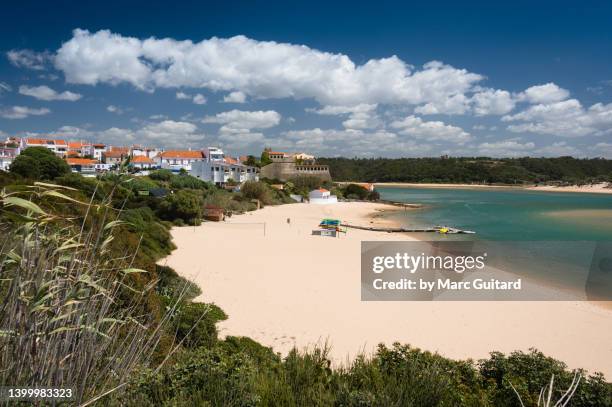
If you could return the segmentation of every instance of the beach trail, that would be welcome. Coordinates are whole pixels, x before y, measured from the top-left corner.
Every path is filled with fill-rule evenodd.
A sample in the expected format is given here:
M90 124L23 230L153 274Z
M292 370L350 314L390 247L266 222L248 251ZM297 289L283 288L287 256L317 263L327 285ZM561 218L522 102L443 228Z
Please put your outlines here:
M181 275L197 283L204 293L197 300L218 304L228 315L229 319L219 324L221 335L247 336L285 355L294 345L300 348L329 342L334 363L343 363L362 351L372 352L378 343L401 342L453 358L485 358L492 351L528 350L531 346L567 363L571 367L603 372L608 379L612 378L612 311L586 302L361 302L360 297L360 241L365 240L410 240L414 238L402 234L353 230L339 238L312 236L311 232L322 218L338 218L347 223L362 225L393 226L390 220L370 216L382 210L398 210L385 204L352 202L333 205L292 204L272 207L230 218L227 222L207 222L200 226L173 228L172 233L177 249L161 263L172 267Z

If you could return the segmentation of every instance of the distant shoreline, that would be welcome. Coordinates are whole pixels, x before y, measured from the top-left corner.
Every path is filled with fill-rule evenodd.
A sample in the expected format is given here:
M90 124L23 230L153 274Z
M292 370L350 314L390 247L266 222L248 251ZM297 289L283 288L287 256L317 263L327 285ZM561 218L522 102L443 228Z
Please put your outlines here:
M389 182L383 183L374 183L374 186L388 187L425 188L456 189L515 189L536 191L543 192L587 193L595 193L612 194L612 188L606 188L607 183L601 183L597 184L580 186L576 185L570 186L550 186L546 185L540 186L532 185L528 186L518 185L499 185L477 184L460 184L438 183L411 183Z

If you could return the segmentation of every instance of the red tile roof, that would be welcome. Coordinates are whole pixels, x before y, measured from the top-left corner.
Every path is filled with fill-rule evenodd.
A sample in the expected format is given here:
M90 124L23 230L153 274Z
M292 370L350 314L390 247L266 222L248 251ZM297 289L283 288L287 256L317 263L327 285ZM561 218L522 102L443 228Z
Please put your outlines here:
M201 151L181 150L169 150L164 152L159 155L163 158L177 158L196 159L200 159L205 158L205 154Z
M97 160L82 158L66 158L66 162L70 165L92 165L98 163L98 161Z
M68 144L64 140L58 139L56 140L50 139L27 138L26 139L26 143L32 145L66 145Z
M136 156L132 158L131 162L134 163L140 163L153 164L154 162L153 160L145 156Z
M68 142L68 147L71 148L80 148L90 146L92 144L79 141L74 141L72 142Z
M231 164L237 164L239 163L238 160L235 159L231 157L225 157L224 160L226 163Z
M106 157L115 158L120 158L128 155L127 151L107 151L102 154Z

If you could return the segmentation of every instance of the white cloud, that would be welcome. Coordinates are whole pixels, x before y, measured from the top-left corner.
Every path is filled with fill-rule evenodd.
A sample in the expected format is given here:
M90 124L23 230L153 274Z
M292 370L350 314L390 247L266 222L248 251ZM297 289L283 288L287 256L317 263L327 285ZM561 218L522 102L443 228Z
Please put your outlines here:
M198 127L193 123L169 120L165 120L161 122L148 124L135 132L137 139L142 142L157 146L162 146L184 148L187 146L195 146L201 149L205 135L198 131Z
M592 155L600 157L612 158L612 143L608 142L600 142L589 148L595 153Z
M566 99L570 96L570 92L551 82L543 85L532 86L519 95L520 99L528 101L532 103L549 103L558 102Z
M411 115L402 120L392 122L391 127L398 129L399 134L407 135L419 139L424 139L428 141L444 141L461 144L471 140L471 135L459 127L446 124L440 121L423 121L421 118Z
M30 69L33 70L44 70L47 63L53 58L49 52L43 52L41 53L26 49L20 50L11 50L6 53L7 57L12 64L17 67Z
M205 96L199 93L193 96L184 92L180 91L176 93L176 99L183 100L193 100L191 101L195 104L200 105L206 104L207 100Z
M479 144L477 148L479 154L481 155L495 157L516 157L529 155L529 152L535 148L535 144L532 142L520 143L518 140L512 139L495 142L487 142Z
M508 130L515 132L528 132L540 134L548 134L563 137L577 137L591 135L601 135L609 133L612 127L612 103L606 105L598 103L585 110L577 99L569 99L553 103L534 105L519 113L502 117L502 121L511 122L521 122L523 123L509 125Z
M22 119L26 118L30 116L39 116L49 114L51 111L47 108L32 108L21 106L13 106L6 109L0 110L0 117L8 119Z
M360 156L367 157L390 156L416 156L430 154L432 147L424 142L403 138L394 133L382 130L368 131L349 129L342 130L313 128L306 130L295 130L284 132L279 138L266 138L266 145L270 145L280 149L286 149L292 151L308 151L317 155L329 157L334 156Z
M40 100L49 101L76 101L81 99L82 95L77 93L66 91L59 93L53 89L45 85L34 87L30 87L25 85L19 86L19 93L23 95L30 96Z
M123 109L120 108L120 107L113 105L108 105L106 108L107 111L113 113L119 114L123 114Z
M3 93L12 91L12 87L8 84L0 81L0 95Z
M56 68L63 71L69 83L90 84L127 82L141 89L182 87L207 88L216 91L237 91L260 98L313 98L322 104L351 105L362 103L397 103L420 104L444 99L467 91L476 83L482 80L482 76L435 61L425 64L421 70L415 70L396 56L370 60L362 65L357 65L346 55L323 52L300 45L254 40L241 36L225 39L213 38L199 42L149 38L145 40L114 34L106 29L95 33L78 29L73 31L73 37L58 50L55 60Z
M203 95L198 93L198 94L195 95L192 100L194 104L202 105L206 103L207 101L207 100Z
M230 93L223 98L223 102L228 103L245 103L246 101L246 96L243 92L237 91L235 91Z
M224 146L229 146L235 148L240 148L253 143L263 141L264 135L260 132L253 132L252 129L264 129L274 127L280 123L281 115L274 111L242 111L234 109L230 111L220 113L214 116L205 117L202 121L205 123L213 123L222 125L219 130L219 139Z
M584 154L577 148L568 144L567 142L563 141L559 142L556 142L550 145L545 146L540 148L536 150L536 153L546 156L557 156L555 157L564 156L583 156Z
M199 132L197 126L191 123L181 122L169 120L165 120L160 122L146 124L142 127L135 129L130 129L113 127L103 130L97 131L75 126L63 126L56 130L51 132L45 133L47 136L96 141L111 145L124 146L136 143L140 143L150 146L157 146L171 148L202 148L205 135Z
M498 90L488 89L477 93L472 96L472 100L474 112L477 116L492 115L502 115L508 113L514 109L516 103L510 92L503 90Z
M460 115L467 113L470 109L469 102L469 98L462 94L455 94L455 95L422 105L415 108L415 113L427 115L439 114Z
M214 123L223 125L220 130L222 132L235 132L233 133L247 132L251 129L263 129L272 127L278 125L282 116L275 111L243 111L234 109L230 111L220 113L214 116L209 116L203 119L203 123Z
M307 111L323 115L348 115L348 118L341 123L347 129L371 129L379 127L382 124L376 112L377 104L359 104L352 106L341 106L337 105L333 106L328 105L318 109L307 109Z

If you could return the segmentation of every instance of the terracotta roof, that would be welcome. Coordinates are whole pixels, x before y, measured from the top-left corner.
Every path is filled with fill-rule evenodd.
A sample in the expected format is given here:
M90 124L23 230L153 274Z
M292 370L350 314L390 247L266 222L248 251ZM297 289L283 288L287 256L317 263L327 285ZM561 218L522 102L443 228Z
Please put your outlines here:
M239 163L238 160L235 159L231 157L225 157L224 160L226 163L231 164L237 164Z
M96 147L106 147L106 145L101 143L94 143L93 146Z
M145 156L136 156L132 158L131 162L134 163L142 163L153 164L154 162L153 160Z
M160 154L160 157L165 158L179 158L198 159L205 158L205 154L201 151L181 150L168 150Z
M268 152L269 156L270 154L277 155L287 155L287 153L283 152L273 152L272 151Z
M56 139L58 140L50 139L49 139L27 138L26 139L26 143L28 144L43 145L66 145L66 144L65 140Z
M92 165L98 163L98 161L97 160L82 158L67 158L66 161L69 165Z
M87 146L91 146L91 144L90 143L86 143L79 141L75 141L77 142L68 142L69 149L70 148L79 148Z
M124 147L110 146L110 151L115 152L119 152L128 153L128 147Z
M319 188L318 191L321 192L329 192L328 190L323 188Z
M127 151L107 151L103 153L105 157L116 158L120 158L128 155Z

